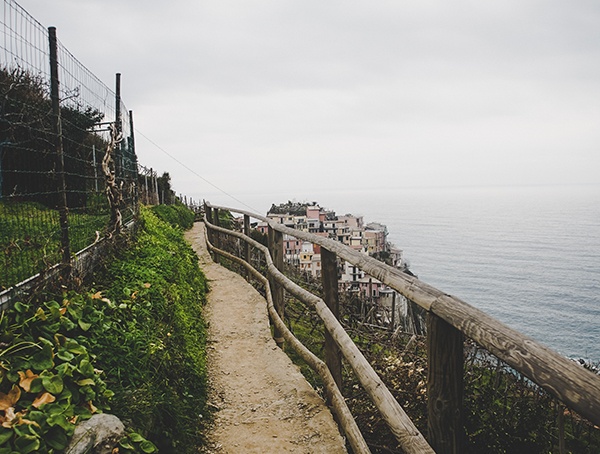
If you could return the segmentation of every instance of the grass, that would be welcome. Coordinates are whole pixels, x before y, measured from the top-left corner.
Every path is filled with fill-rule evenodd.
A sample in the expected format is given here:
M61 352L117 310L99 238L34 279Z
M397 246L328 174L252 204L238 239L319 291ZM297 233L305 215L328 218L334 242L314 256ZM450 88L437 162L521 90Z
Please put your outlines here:
M116 414L129 421L165 452L193 452L195 446L202 444L202 423L208 417L206 403L206 361L205 357L206 329L202 315L207 283L197 264L197 256L183 238L181 226L175 227L159 219L151 210L143 209L140 218L142 228L134 245L108 267L106 276L103 280L107 285L106 296L124 308L125 314L110 328L110 335L102 339L97 360L113 379L106 380L116 393L113 405Z
M28 202L18 203L0 203L0 250L2 254L2 263L0 267L0 289L8 288L44 270L61 261L61 233L59 214L57 210L50 209L40 204ZM70 246L73 253L78 251L93 243L96 237L96 231L103 232L107 225L110 217L107 211L98 210L92 213L72 212L68 214Z
M208 419L205 346L206 330L202 314L208 284L197 265L197 257L183 238L181 226L164 222L149 209L141 209L138 237L106 261L87 290L67 291L61 294L37 295L29 301L17 303L0 318L0 340L3 348L0 354L0 418L5 425L0 428L0 454L14 452L58 452L63 448L77 421L90 417L94 411L105 410L120 417L132 433L120 441L119 452L152 452L158 447L161 452L193 453L204 443L203 434L204 422ZM56 402L31 407L45 393L53 394ZM21 377L34 376L31 388ZM19 418L11 417L16 412Z

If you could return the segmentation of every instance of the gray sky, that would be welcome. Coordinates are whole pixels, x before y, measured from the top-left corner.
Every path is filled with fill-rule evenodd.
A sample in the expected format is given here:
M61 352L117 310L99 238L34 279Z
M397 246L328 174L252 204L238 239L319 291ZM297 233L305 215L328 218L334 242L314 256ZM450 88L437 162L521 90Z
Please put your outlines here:
M85 0L20 0L20 5L45 26L56 25L59 39L80 61L111 87L116 72L122 72L122 95L128 109L133 109L137 129L202 177L244 201L252 193L273 194L273 201L313 199L319 192L421 186L576 184L600 184L600 4L597 0L400 1L169 0ZM140 163L170 173L176 191L236 206L230 199L214 196L215 189L138 135L135 140Z

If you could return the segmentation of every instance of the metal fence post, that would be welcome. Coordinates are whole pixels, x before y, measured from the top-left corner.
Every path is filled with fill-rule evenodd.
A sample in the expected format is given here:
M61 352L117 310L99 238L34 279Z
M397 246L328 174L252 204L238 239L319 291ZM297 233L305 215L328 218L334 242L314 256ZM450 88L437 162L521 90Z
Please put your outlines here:
M121 74L116 72L115 89L115 125L118 138L122 137L123 127L121 113ZM122 158L123 154L121 150L121 141L115 147L114 153L115 173L115 178L118 180L123 178L123 165Z
M49 36L50 58L52 118L57 166L58 172L58 181L59 199L58 203L61 235L62 259L62 269L61 274L63 278L69 280L71 273L71 258L69 232L68 209L66 191L66 183L61 122L59 82L58 71L58 49L56 31L56 27L48 27Z

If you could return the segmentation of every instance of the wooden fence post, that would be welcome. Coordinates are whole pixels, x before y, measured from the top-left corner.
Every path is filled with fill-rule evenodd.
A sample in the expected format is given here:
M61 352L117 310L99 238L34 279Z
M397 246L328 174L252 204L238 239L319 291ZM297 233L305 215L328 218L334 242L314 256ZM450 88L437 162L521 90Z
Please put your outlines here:
M463 408L462 404L463 392L463 369L464 365L463 348L463 336L461 332L433 313L427 312L427 347L428 365L427 382L428 404L428 441L437 454L456 454L461 453L464 438L463 433Z
M269 225L268 232L268 246L273 263L277 269L283 272L283 234L273 229ZM282 320L285 320L284 316L285 314L285 297L283 287L278 284L277 281L270 276L268 276L275 308ZM282 349L284 345L283 333L276 327L274 327L274 339L277 345Z
M322 278L324 297L324 301L335 317L339 320L338 272L337 261L337 256L325 248L321 248ZM342 373L341 352L337 345L329 333L325 328L325 361L340 391L342 390Z
M206 217L207 222L211 224L212 224L212 208L208 206L208 205L205 201L204 205L204 209ZM212 243L212 233L211 229L207 228L207 234L209 239Z
M250 244L243 240L242 251L242 255L245 262L250 263ZM244 213L243 224L243 232L246 236L250 237L250 217ZM248 281L252 280L251 279L251 274L247 270L244 272Z
M213 213L212 220L214 225L216 226L220 226L219 209L217 208L213 208ZM213 243L217 248L221 248L220 235L221 234L217 231L213 231L213 238L214 242ZM214 253L214 261L219 264L220 262L220 257L218 253Z
M208 205L205 201L204 206L204 208L206 219L209 224L213 224L212 215L212 208L208 206ZM214 245L213 237L213 233L211 228L207 226L206 228L206 232L207 238L210 243ZM214 253L212 253L213 254L212 256L214 261Z
M392 295L392 307L391 324L390 331L395 332L396 326L396 299L397 293L394 289Z

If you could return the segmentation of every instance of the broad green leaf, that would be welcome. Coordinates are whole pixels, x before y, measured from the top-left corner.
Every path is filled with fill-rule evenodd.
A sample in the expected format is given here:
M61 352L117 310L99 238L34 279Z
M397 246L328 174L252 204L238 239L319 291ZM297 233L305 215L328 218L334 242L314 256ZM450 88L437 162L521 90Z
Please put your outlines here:
M51 300L53 301L50 301L44 302L44 306L48 309L50 310L53 309L60 309L60 305L58 302Z
M133 450L135 449L133 445L126 439L122 439L119 443L120 446L125 449Z
M41 331L42 331L52 336L59 332L61 327L60 321L57 321L56 323L44 325L41 327Z
M73 319L77 320L81 318L82 312L81 308L78 306L70 305L66 308L68 313Z
M62 378L58 375L54 375L50 377L43 377L42 382L45 389L50 393L56 395L61 393L63 389L63 382Z
M111 390L106 389L102 394L105 398L109 399L113 397L114 397L115 393Z
M70 430L72 425L64 414L54 414L47 418L47 422L51 427L58 426L65 430Z
M95 376L94 375L94 370L92 365L88 359L82 359L79 365L78 370L81 374L87 377Z
M19 453L23 454L27 454L33 452L38 451L40 447L40 439L32 435L22 435L15 439L14 443L16 448L18 449Z
M70 352L62 348L57 352L56 356L63 361L67 362L73 360L75 356Z
M31 383L29 391L31 393L38 393L42 391L43 389L43 385L42 380L40 377L36 377Z
M49 446L57 450L62 451L67 447L68 443L68 439L66 434L64 430L60 427L53 427L46 435L45 433L44 439Z
M70 404L71 402L72 393L71 391L68 387L64 386L64 388L62 392L57 396L57 401L60 401L58 402L65 400Z
M69 402L56 402L47 405L44 409L45 415L60 415L64 414L71 413L70 408Z
M31 360L31 367L39 371L50 369L54 366L53 359L53 351L52 344L44 339L42 342L42 349L37 352L33 356Z
M76 355L87 353L85 347L80 344L76 341L72 339L68 339L65 344L65 349L72 353Z
M129 435L130 440L136 443L139 443L145 440L145 438L141 435L137 433L134 432Z
M66 342L68 339L67 337L59 333L57 333L54 337L55 343L60 346L64 346Z
M86 378L75 382L80 386L93 385L95 385L95 381L94 380L90 378Z
M61 377L72 377L73 375L73 371L76 369L75 366L69 363L66 362L57 366L56 365L56 370Z
M62 326L66 331L70 331L74 329L77 325L67 317L61 317L60 320L60 322Z
M5 444L10 440L13 435L14 432L12 430L4 428L0 428L0 446L4 445Z
M87 331L91 328L92 324L90 323L84 322L84 321L80 319L79 321L78 319L78 323L80 327L83 331Z
M79 393L84 397L84 400L88 401L92 401L96 399L96 394L94 390L89 385L85 385L87 386L84 386L79 389Z
M13 304L13 308L16 312L21 313L26 312L29 306L21 302L18 301Z
M41 426L45 423L47 415L44 412L33 409L28 412L26 416L27 419L36 422Z
M143 452L148 454L152 453L157 452L157 449L155 445L151 442L147 440L145 440L140 444L140 448Z

